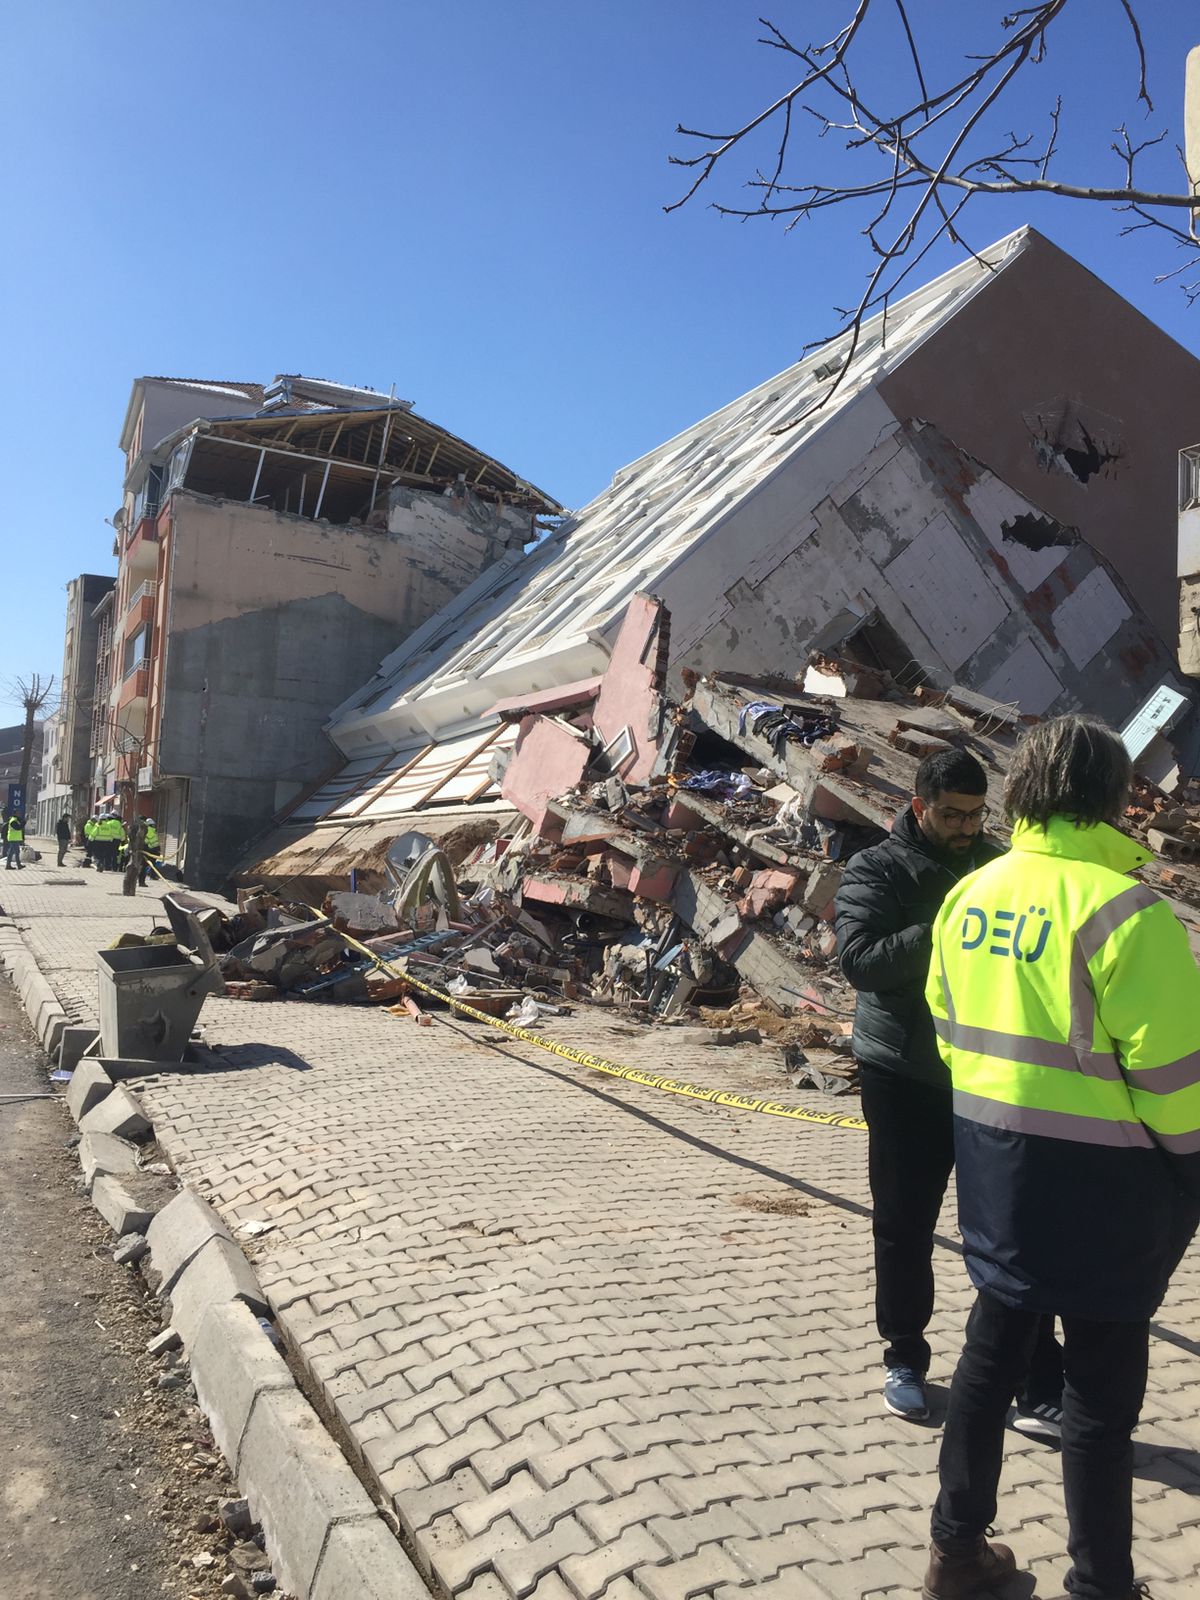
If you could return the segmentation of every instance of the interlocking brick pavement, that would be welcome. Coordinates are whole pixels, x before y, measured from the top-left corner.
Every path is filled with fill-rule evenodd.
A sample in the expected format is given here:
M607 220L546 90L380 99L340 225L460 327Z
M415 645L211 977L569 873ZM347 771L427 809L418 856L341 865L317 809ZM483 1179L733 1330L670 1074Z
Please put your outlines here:
M447 1593L490 1600L734 1600L750 1589L773 1600L851 1600L920 1590L939 1434L881 1414L871 1288L864 1136L692 1103L606 1079L465 1022L422 1028L368 1008L209 1000L202 1020L222 1064L204 1073L160 1073L136 1085L178 1172L232 1224L264 1218L274 1230L248 1246L282 1329L309 1369L335 1426L395 1513L423 1569ZM1200 1251L1186 1258L1156 1325L1150 1386L1136 1453L1137 1563L1159 1598L1200 1593ZM116 878L54 888L55 868L29 868L0 895L57 993L82 1019L95 1011L95 948L156 919L155 893L123 901ZM711 1050L601 1014L555 1019L555 1034L626 1062L737 1090L783 1090L773 1052L748 1046ZM1001 1528L1048 1597L1062 1591L1065 1529L1058 1459L1052 1450L1010 1434L1000 1512ZM949 1381L972 1293L952 1247L953 1209L946 1207L933 1342L935 1386Z

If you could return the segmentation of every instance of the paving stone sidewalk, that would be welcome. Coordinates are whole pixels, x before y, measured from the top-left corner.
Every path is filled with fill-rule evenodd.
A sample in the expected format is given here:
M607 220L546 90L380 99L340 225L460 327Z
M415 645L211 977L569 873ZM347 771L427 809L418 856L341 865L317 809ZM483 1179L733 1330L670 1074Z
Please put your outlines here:
M395 1510L420 1565L442 1591L479 1600L728 1600L750 1587L777 1600L847 1600L920 1593L940 1432L884 1415L873 1321L864 1136L696 1104L607 1079L463 1021L424 1028L369 1008L208 1001L203 1022L224 1063L218 1072L158 1074L136 1085L179 1172L233 1224L262 1218L274 1229L250 1247L273 1307L351 1449ZM1200 1251L1191 1251L1156 1322L1150 1389L1137 1446L1137 1564L1158 1600L1200 1593ZM39 867L0 879L0 899L65 1005L95 1014L95 950L125 928L151 925L156 895L122 900L117 878ZM554 1033L618 1060L725 1088L767 1090L792 1100L771 1049L682 1046L675 1035L578 1012ZM1061 1594L1066 1531L1057 1453L1010 1434L998 1524L1047 1597ZM972 1297L944 1212L933 1376L940 1410Z

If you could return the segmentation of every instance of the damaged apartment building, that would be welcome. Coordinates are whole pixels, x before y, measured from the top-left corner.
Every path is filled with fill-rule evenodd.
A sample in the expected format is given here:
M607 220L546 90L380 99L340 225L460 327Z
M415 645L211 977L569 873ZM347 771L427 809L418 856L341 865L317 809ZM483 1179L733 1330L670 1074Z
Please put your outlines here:
M406 827L460 842L486 837L540 797L505 793L504 767L518 741L539 737L539 716L572 703L605 672L632 597L640 591L661 600L671 621L654 639L671 695L700 676L733 673L802 683L813 651L883 670L902 688L958 686L1030 717L1083 708L1139 734L1139 763L1156 783L1174 783L1196 771L1194 717L1168 638L1176 639L1177 456L1200 416L1200 363L1079 264L1035 231L1023 229L899 302L864 327L847 366L845 339L822 349L618 472L607 490L524 554L512 550L428 618L331 717L326 732L344 756L340 770L293 805L243 865L240 880L269 883L294 875L344 883L351 868L373 862ZM660 735L631 721L614 738L610 769L634 777ZM548 749L542 800L579 765L567 760L556 775Z
M501 464L414 411L412 404L367 390L286 375L267 386L149 377L134 382L121 438L126 464L124 501L114 520L119 568L98 671L95 801L133 794L137 811L155 816L166 856L192 882L215 885L281 808L341 762L322 729L331 712L397 645L498 562L505 571L537 535L537 518L559 514L558 504Z

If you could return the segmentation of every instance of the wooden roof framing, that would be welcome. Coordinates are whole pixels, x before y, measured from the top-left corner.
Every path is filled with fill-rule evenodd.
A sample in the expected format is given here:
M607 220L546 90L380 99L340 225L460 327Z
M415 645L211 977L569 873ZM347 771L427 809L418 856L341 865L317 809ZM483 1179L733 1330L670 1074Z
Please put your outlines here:
M462 479L472 491L540 514L557 515L562 509L557 502L494 459L412 411L396 406L385 406L375 410L318 411L218 420L204 426L196 445L265 448L276 461L292 457L298 466L306 462L343 480L369 473L385 486L395 481L440 490Z

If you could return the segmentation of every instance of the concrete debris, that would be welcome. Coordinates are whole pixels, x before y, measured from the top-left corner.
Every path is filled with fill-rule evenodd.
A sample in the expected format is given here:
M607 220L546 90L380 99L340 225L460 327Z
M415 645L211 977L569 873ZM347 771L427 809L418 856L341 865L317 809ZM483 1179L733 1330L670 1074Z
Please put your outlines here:
M239 1539L247 1539L255 1525L246 1498L233 1498L221 1502L218 1508L220 1520L228 1531Z
M134 1265L149 1252L149 1245L144 1235L137 1232L130 1232L119 1237L113 1251L114 1262L118 1265Z
M230 995L388 1006L392 1016L422 1025L443 1002L420 984L466 1002L479 1012L552 1034L556 1016L578 1005L617 1007L645 1026L698 1028L714 1043L757 1038L776 1050L789 1083L839 1095L857 1083L848 1045L855 998L838 971L832 913L846 860L883 837L912 793L916 769L925 754L957 747L973 751L988 773L993 830L1003 837L1003 775L1028 718L970 689L905 689L877 665L814 653L795 678L683 672L683 697L668 699L665 668L669 617L661 601L639 594L628 610L604 677L503 701L496 711L520 730L504 771L501 790L519 815L507 830L475 846L452 873L445 853L422 832L403 833L387 851L387 884L379 894L334 890L317 914L260 889L241 891L238 916L212 934ZM1169 795L1140 779L1127 819L1177 871L1200 856L1200 794Z

